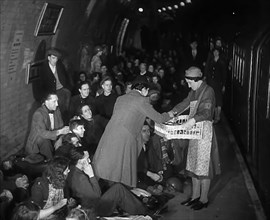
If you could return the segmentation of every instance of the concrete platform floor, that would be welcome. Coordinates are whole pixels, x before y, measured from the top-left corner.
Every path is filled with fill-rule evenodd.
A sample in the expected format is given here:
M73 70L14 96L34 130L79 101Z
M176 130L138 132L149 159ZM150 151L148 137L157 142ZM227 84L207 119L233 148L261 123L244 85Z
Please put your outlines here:
M214 126L218 139L222 173L218 176L215 177L211 184L209 195L209 203L208 207L198 211L196 211L180 204L184 200L190 196L191 186L188 182L185 186L184 193L177 194L168 204L168 212L163 214L160 219L173 220L227 220L265 220L266 217L249 174L246 166L227 122L223 117L222 121Z

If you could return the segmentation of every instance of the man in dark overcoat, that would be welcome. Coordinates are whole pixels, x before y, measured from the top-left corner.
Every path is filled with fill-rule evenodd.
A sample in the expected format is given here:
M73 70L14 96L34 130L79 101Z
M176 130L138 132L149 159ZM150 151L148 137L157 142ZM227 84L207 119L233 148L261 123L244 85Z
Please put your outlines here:
M47 52L47 61L45 61L41 69L40 76L42 84L42 94L43 96L51 92L53 92L57 94L59 101L59 107L61 112L64 119L65 120L67 120L68 114L69 105L71 94L70 90L71 90L69 81L69 77L66 70L64 66L59 60L61 56L61 54L58 50L54 49L49 49Z

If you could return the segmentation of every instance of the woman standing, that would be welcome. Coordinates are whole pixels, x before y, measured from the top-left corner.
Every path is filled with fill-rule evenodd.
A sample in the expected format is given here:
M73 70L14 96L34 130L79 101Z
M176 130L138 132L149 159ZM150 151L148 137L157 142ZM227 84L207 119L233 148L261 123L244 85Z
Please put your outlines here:
M94 168L97 176L106 180L116 182L120 182L128 186L136 187L137 181L137 159L142 147L141 131L146 117L147 117L159 123L167 121L170 119L168 112L161 114L155 111L149 102L149 98L146 97L148 93L149 86L146 80L140 79L142 80L137 79L133 84L132 91L122 96L118 97L114 107L113 114L100 141L93 160Z
M221 110L223 103L223 99L222 95L225 91L225 87L227 72L227 68L224 59L222 59L220 50L216 48L213 49L213 54L209 59L206 65L205 70L205 74L207 82L207 84L211 86L214 89L215 93L216 100L215 117L215 123L219 122L220 118Z
M220 168L217 142L212 123L215 105L215 94L212 88L205 83L202 79L202 73L200 69L196 67L190 67L185 74L185 79L188 85L191 89L186 99L185 99L174 107L170 113L171 114L182 112L189 106L190 111L189 118L187 122L183 125L186 129L190 129L194 126L196 122L203 122L203 139L190 139L189 142L186 166L186 170L188 174L192 179L192 196L181 204L186 206L190 206L196 211L208 206L208 195L211 179L216 174L220 174Z
M94 49L95 54L94 55L91 60L90 74L92 74L94 72L101 72L101 68L102 62L100 57L101 57L103 50L102 52L102 47L98 46L97 45Z

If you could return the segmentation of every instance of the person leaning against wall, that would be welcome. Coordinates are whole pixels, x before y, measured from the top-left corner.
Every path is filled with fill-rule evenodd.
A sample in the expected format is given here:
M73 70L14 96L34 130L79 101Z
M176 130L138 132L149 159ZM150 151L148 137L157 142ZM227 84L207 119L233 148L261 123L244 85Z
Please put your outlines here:
M66 122L68 119L68 113L70 101L71 93L71 89L69 83L68 76L66 70L64 66L60 60L61 56L61 54L57 49L53 48L52 48L47 51L47 60L43 63L40 74L42 85L42 96L43 96L51 92L53 92L57 94L59 101L59 108L61 112L64 121Z

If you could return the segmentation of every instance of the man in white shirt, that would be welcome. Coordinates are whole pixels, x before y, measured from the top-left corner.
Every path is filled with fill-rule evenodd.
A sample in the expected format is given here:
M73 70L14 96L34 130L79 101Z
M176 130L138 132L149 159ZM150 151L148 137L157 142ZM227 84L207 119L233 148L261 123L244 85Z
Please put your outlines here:
M67 124L69 106L71 94L70 89L71 91L70 84L70 80L67 72L63 64L58 60L61 56L60 52L58 50L54 49L49 49L47 52L47 60L42 67L40 74L42 85L42 95L43 97L47 95L48 93L53 92L57 94L59 101L59 107L63 117L64 120Z
M26 160L29 162L36 161L34 157L39 157L39 159L41 155L44 159L52 159L54 154L54 143L57 139L59 135L66 134L70 131L68 126L64 126L62 118L58 106L58 96L54 93L49 93L46 97L41 107L38 108L35 112L32 119L30 134L29 134L25 149L27 155Z

